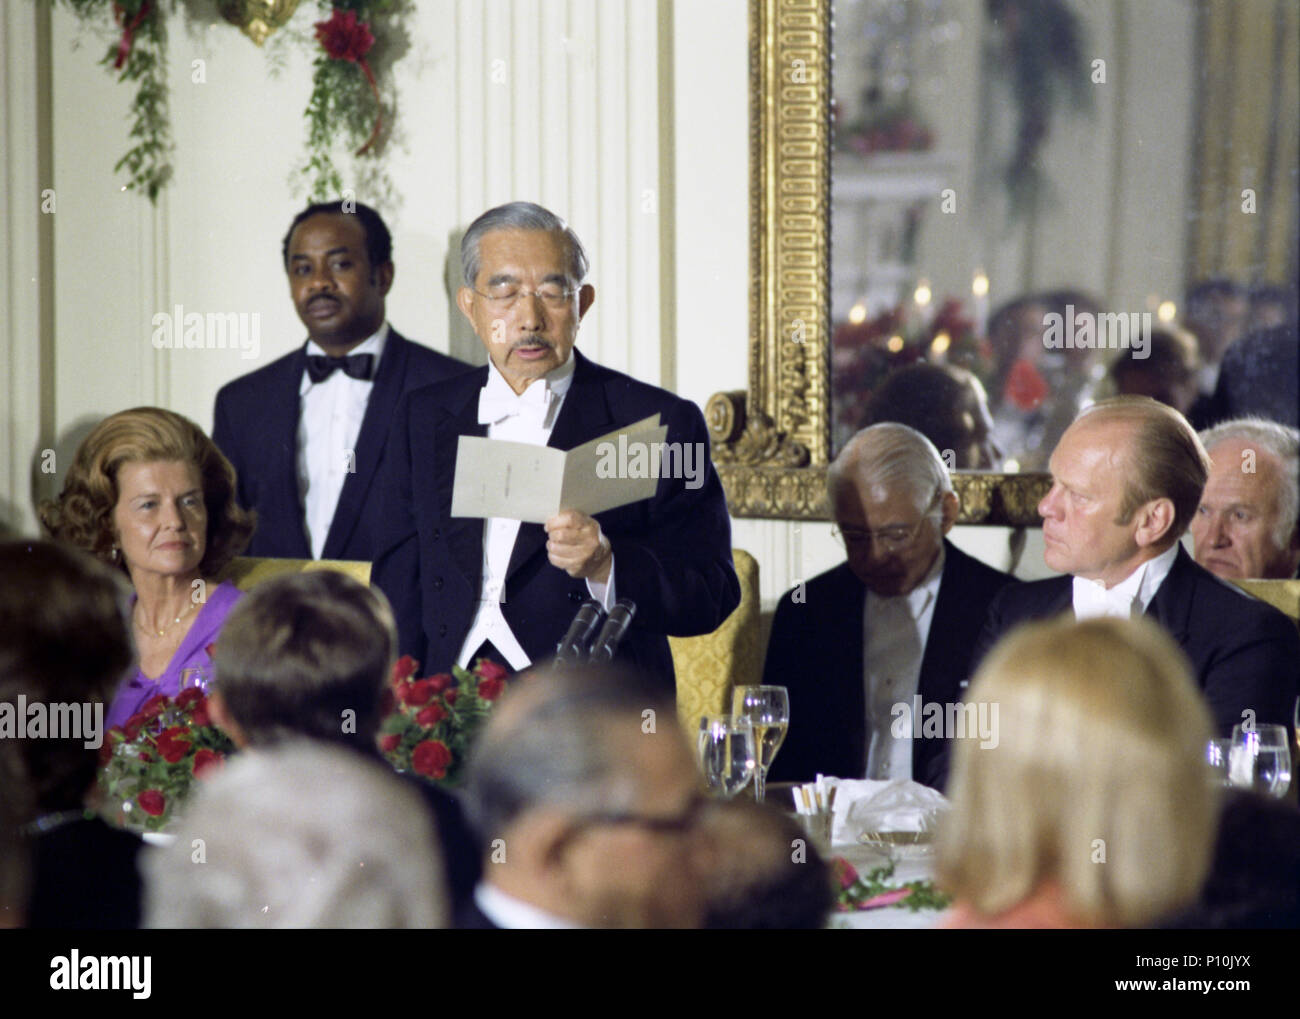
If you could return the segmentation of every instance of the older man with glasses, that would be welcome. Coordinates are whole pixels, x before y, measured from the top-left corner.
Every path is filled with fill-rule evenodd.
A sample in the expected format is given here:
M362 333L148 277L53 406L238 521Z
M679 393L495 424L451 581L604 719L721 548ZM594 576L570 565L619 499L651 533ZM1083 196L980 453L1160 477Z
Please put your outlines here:
M933 444L913 428L886 422L857 432L828 471L828 493L848 561L786 592L776 610L763 680L789 689L791 725L770 777L775 780L811 780L818 772L846 777L931 781L930 770L952 734L914 723L919 695L924 718L927 705L957 703L970 668L969 656L989 602L1012 578L964 554L944 538L956 522L959 506L946 467Z

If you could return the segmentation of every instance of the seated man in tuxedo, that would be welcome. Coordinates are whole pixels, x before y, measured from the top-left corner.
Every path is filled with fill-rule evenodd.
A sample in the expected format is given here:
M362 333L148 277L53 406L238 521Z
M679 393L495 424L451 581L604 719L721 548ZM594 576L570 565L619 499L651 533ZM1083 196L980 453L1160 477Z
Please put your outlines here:
M472 754L465 791L467 808L484 850L482 878L471 901L457 909L456 927L474 929L629 928L696 927L703 920L708 860L698 766L677 721L674 706L643 676L586 666L535 672L521 678L499 704Z
M404 392L467 370L469 366L401 337L385 320L385 299L394 279L390 234L379 214L366 205L350 201L311 205L296 216L282 245L292 300L309 336L305 346L221 388L216 399L213 438L237 471L239 504L257 511L258 525L246 554L269 557L374 560L374 538L380 511L376 478L385 450L394 407Z
M489 366L411 393L398 408L388 450L384 495L387 529L372 577L393 602L402 648L433 673L486 656L517 671L552 654L579 606L590 597L610 608L618 597L635 601L636 614L620 648L620 658L659 678L665 694L676 690L666 635L696 635L714 631L739 604L739 583L732 565L729 518L721 485L712 465L704 419L695 404L590 362L574 349L579 323L594 301L585 254L577 236L553 212L518 201L483 213L467 230L460 245L464 280L456 301L489 352ZM657 414L666 426L668 447L689 450L697 473L690 477L660 477L654 497L590 516L567 508L542 524L451 516L452 488L461 436L477 436L567 449Z
M932 443L914 429L895 423L880 423L856 433L828 469L829 499L849 556L847 562L785 593L776 611L762 682L788 687L791 720L787 738L775 758L770 777L775 780L812 780L818 772L843 777L929 781L931 766L952 734L913 739L916 696L923 705L957 703L970 668L969 655L988 603L1012 578L966 555L946 540L960 510L946 467Z
M1190 528L1196 562L1218 576L1228 579L1292 579L1300 566L1300 523L1297 519L1300 488L1300 430L1260 418L1243 418L1221 423L1200 436L1211 462L1209 477Z
M1051 455L1052 488L1040 503L1047 566L1068 575L1004 589L990 608L974 663L1006 632L1020 622L1072 612L1077 619L1144 614L1166 628L1185 653L1221 735L1228 735L1235 724L1291 724L1300 655L1300 635L1285 614L1225 583L1195 563L1179 542L1200 503L1210 465L1203 446L1185 418L1173 409L1144 397L1122 397L1101 401L1078 416Z

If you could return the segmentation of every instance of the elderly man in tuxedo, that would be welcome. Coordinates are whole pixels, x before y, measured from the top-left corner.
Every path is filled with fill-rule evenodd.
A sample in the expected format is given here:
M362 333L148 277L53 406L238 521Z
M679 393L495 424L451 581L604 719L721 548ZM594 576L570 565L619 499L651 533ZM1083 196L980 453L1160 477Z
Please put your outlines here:
M1166 628L1187 656L1221 735L1243 722L1289 724L1297 689L1300 634L1284 614L1228 585L1195 563L1179 542L1200 504L1210 461L1195 432L1179 412L1145 397L1121 397L1100 402L1081 414L1063 436L1051 456L1052 488L1040 503L1047 565L1067 576L1009 587L993 602L981 637L980 654L1019 622L1071 612L1076 618L1145 615Z
M714 631L739 603L739 585L731 559L729 519L722 488L708 456L708 435L698 407L671 394L590 362L574 348L580 322L594 301L585 252L576 234L551 212L530 203L516 202L487 211L468 228L460 245L464 280L456 301L489 353L487 367L413 392L398 408L386 465L386 527L383 552L375 564L374 581L388 595L397 616L402 652L414 655L431 672L468 664L482 654L518 671L552 654L577 609L589 597L611 608L616 598L635 601L637 612L620 650L621 658L660 678L665 693L676 690L666 635L695 635ZM696 451L698 477L660 477L654 497L591 516L566 508L542 524L451 516L452 491L461 436L476 436L568 449L657 413L667 428L667 442Z
M1297 519L1300 500L1300 430L1261 418L1243 418L1224 422L1200 435L1211 461L1209 477L1190 528L1197 564L1226 579L1292 579L1300 566L1300 524Z
M469 366L404 338L386 322L385 299L394 280L390 233L378 213L361 203L350 201L311 205L296 216L283 242L282 254L294 306L309 335L305 346L223 387L216 398L213 438L237 470L239 503L257 511L258 524L247 553L254 556L372 560L381 507L376 480L386 447L394 407L404 392L469 370Z
M923 733L918 740L911 720L919 695L922 705L958 703L970 668L969 655L989 602L1012 578L966 555L945 539L960 511L947 469L934 445L914 428L883 422L856 433L827 472L829 497L848 561L786 592L776 611L764 672L764 683L788 687L791 719L787 739L775 758L770 777L777 780L811 780L818 772L845 777L931 781L931 770L951 734Z

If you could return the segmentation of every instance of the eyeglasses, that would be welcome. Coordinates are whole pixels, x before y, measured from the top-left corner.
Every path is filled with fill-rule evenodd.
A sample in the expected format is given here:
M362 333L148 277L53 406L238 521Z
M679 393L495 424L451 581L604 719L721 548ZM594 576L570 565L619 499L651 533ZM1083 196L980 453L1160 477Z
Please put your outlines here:
M578 291L574 289L568 289L557 284L545 284L534 291L528 291L513 283L503 283L490 287L487 293L475 290L473 292L486 299L493 308L500 310L509 310L523 297L537 297L549 308L557 310L564 308Z
M914 542L923 524L935 518L934 509L943 493L937 493L925 515L912 526L898 525L875 530L854 528L841 528L837 525L833 526L832 533L848 547L854 547L873 542L886 553L897 553L905 550Z

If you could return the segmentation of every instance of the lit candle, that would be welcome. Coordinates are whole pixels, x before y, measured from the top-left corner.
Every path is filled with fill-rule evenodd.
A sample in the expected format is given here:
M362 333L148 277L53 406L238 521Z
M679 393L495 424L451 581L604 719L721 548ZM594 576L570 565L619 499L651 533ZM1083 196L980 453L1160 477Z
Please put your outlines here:
M986 338L987 332L989 279L981 268L975 274L972 284L972 292L974 299L975 326L977 337Z

